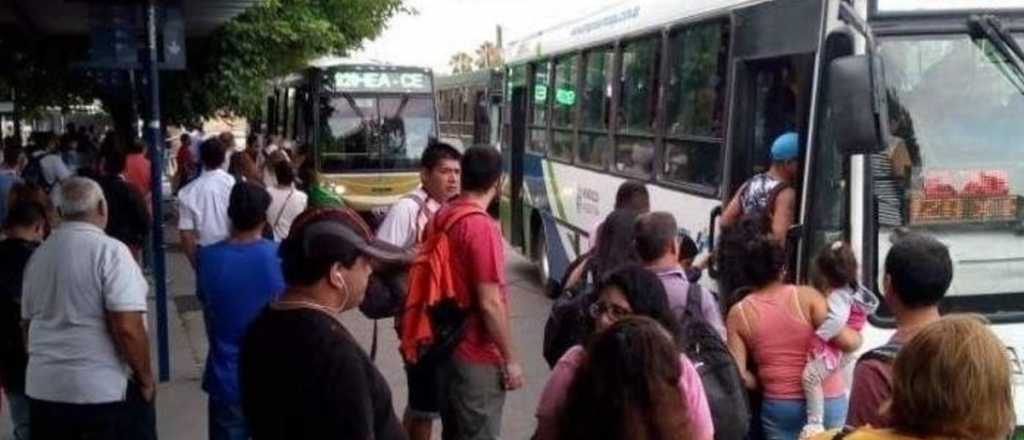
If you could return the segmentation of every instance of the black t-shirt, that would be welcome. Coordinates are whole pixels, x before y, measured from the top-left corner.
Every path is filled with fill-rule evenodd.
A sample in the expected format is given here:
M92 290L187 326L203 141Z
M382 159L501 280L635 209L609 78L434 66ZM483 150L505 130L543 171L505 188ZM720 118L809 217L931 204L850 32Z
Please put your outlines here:
M383 377L351 335L338 321L323 312L310 309L279 310L268 306L251 325L242 342L239 367L243 409L255 440L348 439L359 440L366 439L389 440L406 438L393 409L390 390Z
M122 178L115 176L104 176L98 179L107 201L109 217L106 229L107 234L129 246L140 247L144 245L149 228L150 220L143 196Z
M38 243L16 238L9 238L0 242L0 380L6 388L20 393L24 392L25 373L28 359L21 326L20 303L24 270L32 253L38 247Z

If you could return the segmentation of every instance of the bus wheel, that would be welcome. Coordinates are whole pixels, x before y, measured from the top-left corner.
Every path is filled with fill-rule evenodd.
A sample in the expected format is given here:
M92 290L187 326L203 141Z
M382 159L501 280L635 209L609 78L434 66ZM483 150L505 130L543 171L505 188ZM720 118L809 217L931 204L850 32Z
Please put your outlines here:
M531 248L533 261L537 264L539 276L539 281L543 287L547 287L550 282L550 261L548 255L548 246L545 233L542 224L534 235L533 242Z

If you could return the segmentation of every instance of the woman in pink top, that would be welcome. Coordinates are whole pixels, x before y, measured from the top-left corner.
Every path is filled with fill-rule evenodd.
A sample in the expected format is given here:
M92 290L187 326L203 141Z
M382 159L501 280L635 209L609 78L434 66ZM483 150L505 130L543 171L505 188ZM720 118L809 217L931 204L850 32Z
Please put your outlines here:
M597 288L597 297L590 309L588 340L592 341L618 321L631 316L646 316L658 322L674 340L679 348L679 324L670 310L663 286L657 276L638 265L629 265L613 272ZM563 438L559 428L568 397L568 393L576 377L576 373L587 361L588 355L583 346L576 345L563 355L554 368L544 388L536 414L538 424L536 440L550 440ZM679 371L676 383L684 410L679 416L686 419L690 439L709 440L713 438L714 429L706 396L698 373L690 361L683 355L679 354ZM622 425L622 420L602 420L611 428ZM616 437L600 436L607 439ZM646 368L638 364L636 368Z
M743 267L737 269L744 273L755 289L730 309L727 318L727 342L747 387L762 393L761 420L765 438L775 440L796 440L807 419L802 381L802 373L807 360L807 350L815 335L815 330L827 317L828 310L824 297L813 288L786 284L782 281L784 272L785 253L780 244L769 235L764 233L755 220L745 220L723 235L722 251L731 246L739 247L745 254L745 258L733 260ZM844 423L847 404L841 376L834 373L822 383L825 399L825 425L830 428L840 427ZM860 335L856 332L845 327L833 342L852 351L860 344ZM756 376L748 367L752 364L756 368Z

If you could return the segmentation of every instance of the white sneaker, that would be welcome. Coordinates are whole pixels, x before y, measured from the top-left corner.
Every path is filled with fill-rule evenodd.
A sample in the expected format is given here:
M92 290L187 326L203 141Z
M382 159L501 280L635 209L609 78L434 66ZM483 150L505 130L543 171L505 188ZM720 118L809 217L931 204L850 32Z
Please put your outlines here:
M802 440L807 439L817 434L821 433L825 431L823 424L806 424L802 430L798 438Z

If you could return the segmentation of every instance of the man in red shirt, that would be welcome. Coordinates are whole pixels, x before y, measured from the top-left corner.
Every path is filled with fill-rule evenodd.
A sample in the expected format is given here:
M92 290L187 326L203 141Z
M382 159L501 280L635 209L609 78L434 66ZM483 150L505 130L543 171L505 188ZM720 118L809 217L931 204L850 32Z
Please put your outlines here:
M197 160L192 150L191 137L187 132L183 132L180 136L180 145L176 157L176 174L174 178L174 189L175 193L194 179L197 175Z
M510 338L510 324L504 273L504 247L499 227L491 217L480 215L472 215L459 220L448 232L454 260L452 266L454 293L468 299L470 306L462 341L457 345L451 359L441 369L441 413L444 439L499 439L505 392L523 386L523 371ZM434 221L440 222L458 207L467 205L486 210L499 193L502 170L501 154L492 147L479 146L468 149L462 157L461 195L440 210Z
M148 202L150 196L151 184L151 164L145 155L145 144L139 140L134 140L128 147L126 153L126 167L124 173L125 180L135 188L143 197Z
M953 270L948 248L936 239L923 234L911 233L898 238L888 253L884 265L884 299L896 318L897 330L888 343L862 355L855 368L846 425L857 427L867 425L877 428L889 428L889 418L880 410L892 395L892 363L901 348L922 328L939 319L939 303L952 282Z

